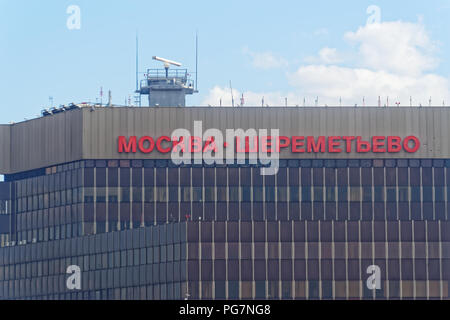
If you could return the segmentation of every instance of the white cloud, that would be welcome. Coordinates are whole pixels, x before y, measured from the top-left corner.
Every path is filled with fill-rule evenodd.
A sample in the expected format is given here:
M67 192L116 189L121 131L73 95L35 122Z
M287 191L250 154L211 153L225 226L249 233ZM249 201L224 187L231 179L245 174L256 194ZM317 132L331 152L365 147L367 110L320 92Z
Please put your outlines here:
M266 69L264 70L270 69L286 67L288 66L288 62L286 59L277 56L270 52L255 52L251 51L247 48L243 49L244 54L248 55L252 60L252 64L254 68L261 69Z
M340 63L344 61L340 54L338 52L336 48L330 48L326 47L322 49L319 52L317 57L308 57L304 60L309 63L328 64L333 64Z
M287 81L291 88L290 93L274 92L259 93L251 92L245 92L246 106L250 103L259 106L263 95L269 105L284 105L284 97L288 96L290 105L303 104L303 97L307 98L307 105L314 105L315 96L319 96L319 105L338 105L341 98L343 105L361 105L364 97L366 105L377 105L379 95L384 105L388 96L391 105L398 101L404 106L409 105L411 95L414 105L427 105L431 96L433 105L441 105L444 100L448 106L450 99L450 79L433 72L439 66L439 61L436 56L437 46L430 38L422 22L414 23L397 21L372 24L360 27L357 31L345 33L344 39L356 45L356 52L348 53L345 56L333 48L326 47L321 49L316 57L311 57L305 60L308 64L300 67L294 72L287 73ZM252 53L248 49L247 53L253 55L255 66L278 68L287 66L287 62L281 63L270 55L265 56ZM231 103L230 92L216 86L205 100L205 104L217 105L221 95ZM234 96L241 98L239 93ZM345 66L341 65L345 61Z
M418 75L424 72L432 70L439 64L434 55L437 46L432 42L427 33L423 24L419 23L409 23L398 21L371 24L361 27L355 32L347 32L344 38L350 41L359 44L359 62L362 66L376 70L380 70L402 74L411 75Z
M285 106L285 98L288 98L288 104L292 106L300 104L300 100L294 93L270 92L257 92L247 91L243 92L233 89L233 94L235 106L239 106L241 102L242 92L244 95L244 105L252 107L257 106L261 106L264 98L264 106L268 105L271 106ZM218 86L216 86L210 90L208 95L203 102L204 105L219 106L222 101L222 106L227 107L232 106L231 89L229 88Z
M320 96L320 104L338 105L340 97L343 105L362 105L362 98L365 97L366 105L376 106L378 103L378 95L382 96L383 105L386 100L389 96L391 106L398 101L404 106L409 105L411 95L413 98L413 103L417 104L428 105L429 96L434 97L433 105L441 105L443 100L450 101L450 94L449 90L450 86L449 80L441 76L433 74L426 74L419 77L415 77L410 75L401 75L384 71L374 71L363 68L350 68L337 66L311 65L300 68L288 77L290 84L309 96Z

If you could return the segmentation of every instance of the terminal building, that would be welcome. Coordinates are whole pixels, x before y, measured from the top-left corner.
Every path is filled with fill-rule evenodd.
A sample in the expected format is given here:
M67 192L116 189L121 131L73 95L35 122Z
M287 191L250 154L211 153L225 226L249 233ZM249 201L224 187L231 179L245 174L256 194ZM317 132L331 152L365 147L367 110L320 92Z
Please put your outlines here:
M5 178L0 184L0 299L356 299L448 299L450 274L450 108L396 108L248 107L244 108L198 107L79 107L20 123L0 126L0 172ZM173 162L171 152L177 145L172 135L177 128L195 132L195 122L201 122L204 131L215 128L225 133L227 129L279 130L279 160L275 174L264 174L265 165L260 161L209 163L201 158L190 164ZM80 288L73 289L67 286L69 266L79 266Z
M259 108L185 107L185 96L198 92L185 69L168 70L170 65L181 66L175 61L153 57L164 63L165 71L148 69L143 81L136 80L137 105L142 106L142 95L148 95L148 107L131 107L75 105L43 112L42 117L24 122L0 126L0 174L4 175L4 182L0 182L0 299L77 300L118 299L122 300L297 299L449 299L450 261L450 108L370 108L274 107Z

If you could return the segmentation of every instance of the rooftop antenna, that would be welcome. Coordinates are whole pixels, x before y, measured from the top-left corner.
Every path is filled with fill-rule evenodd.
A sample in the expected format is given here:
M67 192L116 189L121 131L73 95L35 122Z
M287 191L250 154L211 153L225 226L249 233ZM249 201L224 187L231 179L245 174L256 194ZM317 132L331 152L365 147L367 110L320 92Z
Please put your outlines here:
M195 73L196 72L195 89L197 92L198 90L198 31L197 29L196 36L196 69Z
M234 98L233 94L232 83L230 79L230 85L231 95L232 103L232 107L234 107Z
M339 106L342 107L342 99L340 96L339 102Z
M412 107L412 96L410 96L410 107Z
M429 105L431 108L432 99L431 95L429 101Z
M54 99L51 95L49 98L49 100L51 107L53 107L53 103Z
M139 78L138 74L139 68L139 47L138 36L138 32L136 32L136 93L139 89Z
M153 60L159 61L164 63L164 65L166 72L166 78L168 78L168 73L170 65L178 66L179 67L183 65L181 63L170 60L163 58L155 56L153 56Z
M139 37L137 29L136 31L136 87L134 99L135 99L135 104L140 107L142 106L142 92L140 91L139 72Z

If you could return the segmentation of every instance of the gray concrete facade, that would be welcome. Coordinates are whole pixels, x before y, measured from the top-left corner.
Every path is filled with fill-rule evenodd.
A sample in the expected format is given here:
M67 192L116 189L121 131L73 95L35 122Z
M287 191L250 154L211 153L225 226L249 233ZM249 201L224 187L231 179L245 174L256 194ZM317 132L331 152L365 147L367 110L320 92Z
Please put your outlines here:
M118 153L118 136L152 136L150 137L170 136L174 129L183 128L193 131L194 121L203 121L203 130L211 128L221 129L224 134L226 129L279 129L282 136L360 136L366 139L376 136L399 136L403 138L413 135L420 139L421 146L417 153L385 153L381 154L367 153L341 153L337 154L321 153L312 154L308 153L300 154L284 150L279 157L286 159L307 158L357 159L390 158L400 159L405 158L450 158L449 128L450 118L450 108L321 108L288 107L260 108L253 107L235 108L201 107L178 108L174 107L162 108L127 108L123 107L93 108L89 107L10 125L0 125L0 174L9 174L41 168L83 159L160 159L169 158L170 154L155 153Z

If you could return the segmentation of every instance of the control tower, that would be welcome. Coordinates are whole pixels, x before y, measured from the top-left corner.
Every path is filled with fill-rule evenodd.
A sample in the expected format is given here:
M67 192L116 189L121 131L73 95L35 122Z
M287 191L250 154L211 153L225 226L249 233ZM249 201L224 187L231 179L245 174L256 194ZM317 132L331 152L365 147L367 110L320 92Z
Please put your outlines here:
M142 95L148 95L149 107L162 107L173 106L184 107L186 104L185 99L186 95L191 95L198 92L195 88L193 79L191 80L187 69L170 69L171 65L178 67L181 67L181 63L154 56L153 59L164 63L164 69L148 69L145 75L145 79L141 80L139 87L136 91L138 105L142 106Z

